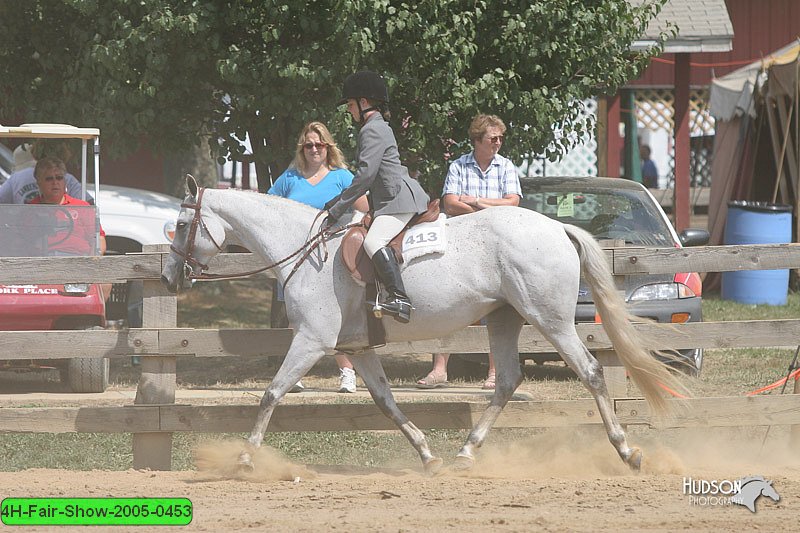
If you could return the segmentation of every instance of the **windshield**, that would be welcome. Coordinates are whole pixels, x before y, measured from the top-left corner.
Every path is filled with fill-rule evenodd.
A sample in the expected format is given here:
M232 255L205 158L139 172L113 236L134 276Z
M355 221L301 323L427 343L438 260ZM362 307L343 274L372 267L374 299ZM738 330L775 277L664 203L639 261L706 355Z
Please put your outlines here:
M95 206L55 205L27 205L0 205L0 256L5 257L81 256L99 256L98 240L99 234L99 227Z
M576 188L574 183L556 184L538 184L534 182L523 184L523 198L520 205L541 213L560 222L575 225L589 231L597 240L622 240L627 244L655 247L671 247L675 245L672 236L657 207L644 191L600 188Z

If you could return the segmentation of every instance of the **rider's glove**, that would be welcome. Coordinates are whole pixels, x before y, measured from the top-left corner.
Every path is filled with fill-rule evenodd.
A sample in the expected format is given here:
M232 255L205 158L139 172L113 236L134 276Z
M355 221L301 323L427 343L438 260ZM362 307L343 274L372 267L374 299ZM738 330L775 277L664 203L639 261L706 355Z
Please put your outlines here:
M338 202L341 196L341 194L339 194L324 204L323 210L325 210L330 211L333 206Z
M334 218L329 212L323 221L321 226L319 226L323 229L328 229L332 227L338 222L338 218Z
M332 225L336 224L338 221L344 214L347 208L343 203L338 202L327 210L328 214L326 221Z

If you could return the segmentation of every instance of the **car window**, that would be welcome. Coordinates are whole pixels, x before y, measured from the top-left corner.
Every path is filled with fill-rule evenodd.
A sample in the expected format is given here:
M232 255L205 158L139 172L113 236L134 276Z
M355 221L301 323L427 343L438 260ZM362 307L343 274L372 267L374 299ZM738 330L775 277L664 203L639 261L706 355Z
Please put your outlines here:
M95 206L55 205L3 205L0 211L0 256L5 257L83 256L99 256L98 237L99 228Z
M591 190L555 188L547 189L538 187L534 190L524 190L524 198L519 205L541 213L560 222L575 225L590 232L597 239L623 240L626 244L657 247L673 247L674 243L668 228L664 222L658 209L644 192L625 190Z

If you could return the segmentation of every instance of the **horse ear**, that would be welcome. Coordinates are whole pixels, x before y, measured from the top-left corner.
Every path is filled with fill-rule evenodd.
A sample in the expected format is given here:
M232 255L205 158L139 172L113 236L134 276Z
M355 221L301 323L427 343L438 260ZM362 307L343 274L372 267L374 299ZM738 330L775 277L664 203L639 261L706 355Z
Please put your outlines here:
M198 189L198 185L194 177L190 174L186 174L186 188L188 193L193 197L197 195Z

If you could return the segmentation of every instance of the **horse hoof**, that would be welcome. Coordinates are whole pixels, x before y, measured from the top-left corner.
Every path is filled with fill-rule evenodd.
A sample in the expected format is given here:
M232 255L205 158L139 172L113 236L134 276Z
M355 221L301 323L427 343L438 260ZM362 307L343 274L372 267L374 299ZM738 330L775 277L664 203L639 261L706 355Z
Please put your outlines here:
M252 472L255 468L251 458L250 454L246 452L242 452L239 457L237 464L240 471L248 472Z
M433 476L440 472L444 464L442 458L432 458L424 464L425 473L430 476Z
M472 469L476 460L472 457L461 455L457 455L453 464L451 468L455 471L467 471Z
M633 471L638 472L641 470L641 464L643 459L643 455L642 451L638 448L633 448L631 454L626 461L628 465Z

